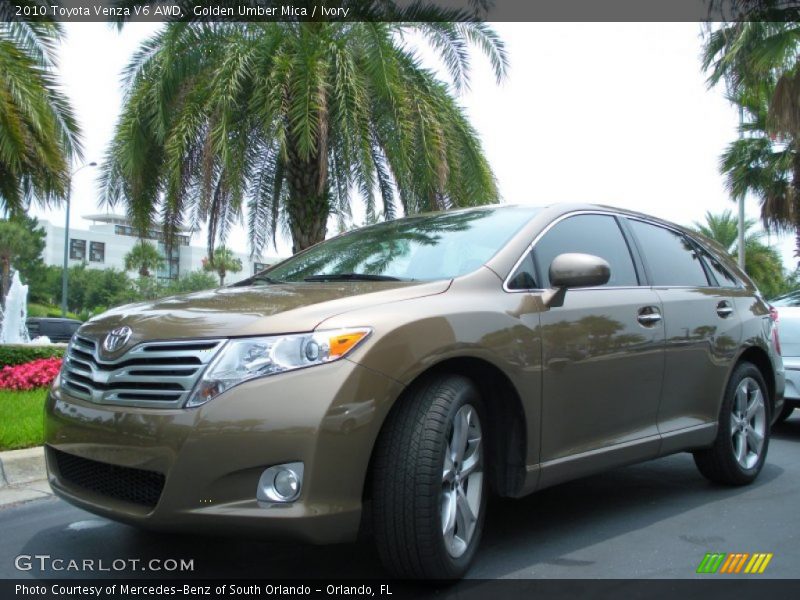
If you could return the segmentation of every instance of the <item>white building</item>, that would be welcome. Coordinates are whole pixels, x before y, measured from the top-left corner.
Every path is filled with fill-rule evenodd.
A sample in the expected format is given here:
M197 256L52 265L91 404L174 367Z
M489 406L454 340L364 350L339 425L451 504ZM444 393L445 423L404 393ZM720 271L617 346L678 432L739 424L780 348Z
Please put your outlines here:
M69 258L70 266L86 262L88 268L116 269L124 271L124 257L139 241L139 236L127 217L113 214L96 214L82 217L92 223L87 230L70 227ZM163 242L163 234L160 227L154 226L145 238L157 246L166 260L166 267L157 273L158 279L165 282L202 268L202 261L207 255L207 248L190 245L191 234L189 229L180 231L169 257ZM62 266L64 251L64 227L41 219L39 223L46 233L46 244L43 254L43 259L46 265ZM235 253L242 263L243 269L238 273L229 273L224 280L226 284L241 280L281 260L276 256L254 261L245 253ZM138 275L131 272L132 277Z

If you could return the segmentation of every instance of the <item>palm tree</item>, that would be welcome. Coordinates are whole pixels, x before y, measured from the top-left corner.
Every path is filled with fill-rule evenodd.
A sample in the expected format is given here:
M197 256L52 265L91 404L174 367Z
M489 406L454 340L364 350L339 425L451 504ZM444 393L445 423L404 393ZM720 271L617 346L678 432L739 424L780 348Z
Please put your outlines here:
M209 272L213 272L217 274L219 278L219 284L223 287L225 278L228 272L233 273L239 273L242 269L242 263L240 259L236 257L230 249L224 246L221 246L214 249L211 259L203 259L203 269Z
M349 216L352 192L356 191L365 199L368 218L379 206L388 220L396 215L396 200L405 213L495 202L498 198L497 186L476 133L452 94L469 86L470 43L488 55L498 82L503 78L508 64L503 45L491 28L479 22L266 22L262 23L170 23L140 47L125 71L126 101L103 167L104 199L108 204L124 203L140 229L160 217L167 232L173 235L187 214L192 227L207 221L209 253L247 209L251 251L257 255L281 224L291 235L295 252L324 240L330 215ZM446 65L453 83L441 81L406 41L409 33L426 40Z
M726 24L710 32L706 39L703 56L703 69L710 73L709 84L713 86L724 80L730 97L749 116L741 128L752 137L731 144L722 159L721 167L728 176L728 186L737 198L751 191L761 199L763 224L770 230L794 228L796 235L796 256L800 257L800 60L800 26L797 22L795 8L783 8L774 0L739 0L740 7L747 11L747 20Z
M61 37L61 26L46 18L33 21L18 20L15 6L45 6L45 2L38 0L15 1L13 6L9 0L0 0L0 210L13 214L23 214L34 197L44 207L63 198L68 184L70 163L73 158L80 158L79 130L75 118L66 98L58 89L54 75L56 46Z
M767 231L782 231L793 228L793 206L796 186L793 181L793 168L794 152L791 146L782 143L766 132L767 109L763 94L756 95L742 94L736 100L748 117L741 124L744 135L730 144L720 158L720 169L726 176L726 185L734 200L739 200L749 194L755 195L760 202L762 223Z
M775 249L763 243L761 233L749 231L755 226L756 222L750 218L745 220L745 270L765 295L769 298L776 296L787 290L787 281L780 256ZM738 254L738 220L729 209L719 214L706 213L704 223L694 222L694 229L717 244L734 259Z
M141 278L146 278L150 277L152 271L156 271L165 267L166 263L164 258L157 248L151 244L141 239L139 243L129 252L124 256L125 269L128 271L137 271Z

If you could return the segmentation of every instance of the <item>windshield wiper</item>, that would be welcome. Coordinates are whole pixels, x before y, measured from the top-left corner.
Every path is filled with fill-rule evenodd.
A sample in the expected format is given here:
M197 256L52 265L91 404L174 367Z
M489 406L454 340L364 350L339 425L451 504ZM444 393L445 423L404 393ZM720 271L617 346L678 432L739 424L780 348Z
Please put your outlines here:
M312 275L304 278L304 281L308 282L341 281L410 281L410 279L405 279L397 277L384 275L357 273L333 273L331 274L322 274Z
M257 275L231 285L231 287L239 287L252 285L256 283L277 284L281 284L286 283L285 281L273 278L266 275Z

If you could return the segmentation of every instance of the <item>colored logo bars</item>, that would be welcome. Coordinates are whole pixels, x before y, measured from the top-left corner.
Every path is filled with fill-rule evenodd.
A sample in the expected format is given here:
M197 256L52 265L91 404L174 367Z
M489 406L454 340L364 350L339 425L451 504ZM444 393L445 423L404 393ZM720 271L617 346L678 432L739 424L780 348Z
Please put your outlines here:
M760 574L764 572L773 556L773 553L706 553L696 571L698 574Z

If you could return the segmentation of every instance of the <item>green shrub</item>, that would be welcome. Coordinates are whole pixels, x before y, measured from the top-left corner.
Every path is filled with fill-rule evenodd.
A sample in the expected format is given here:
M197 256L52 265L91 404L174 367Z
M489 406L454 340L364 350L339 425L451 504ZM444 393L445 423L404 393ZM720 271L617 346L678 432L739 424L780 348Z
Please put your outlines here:
M64 354L66 345L0 345L0 368L4 366L23 364L37 359L55 357L62 358Z
M61 310L59 306L47 304L29 303L27 309L27 317L49 317L58 318L62 317ZM69 318L77 319L78 315L75 313L67 311L66 317Z
M28 317L46 317L51 306L33 303L29 303L27 307L27 313Z

